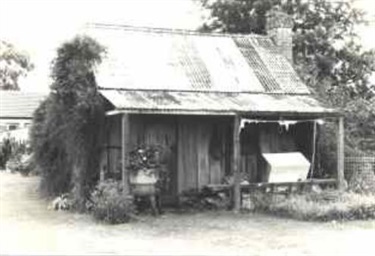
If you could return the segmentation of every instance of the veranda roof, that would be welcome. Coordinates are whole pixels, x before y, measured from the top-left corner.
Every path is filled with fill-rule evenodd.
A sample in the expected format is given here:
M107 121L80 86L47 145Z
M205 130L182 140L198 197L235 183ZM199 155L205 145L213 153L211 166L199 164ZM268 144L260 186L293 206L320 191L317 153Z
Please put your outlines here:
M268 94L238 93L206 92L198 92L160 91L119 90L118 90L101 90L102 95L110 102L114 105L115 109L130 113L155 113L172 114L233 115L237 113L267 114L271 115L275 113L279 113L288 116L333 116L338 113L333 109L323 107L317 100L307 95Z

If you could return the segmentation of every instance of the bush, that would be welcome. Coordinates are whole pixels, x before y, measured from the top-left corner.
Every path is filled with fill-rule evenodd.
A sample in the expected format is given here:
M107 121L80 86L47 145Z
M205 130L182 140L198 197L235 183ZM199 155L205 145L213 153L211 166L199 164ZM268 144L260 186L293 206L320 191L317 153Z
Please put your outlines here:
M214 192L207 188L204 188L200 191L190 190L183 193L180 199L180 208L185 211L196 211L213 210L226 209L230 208L230 203L231 205L230 199L225 193L221 192L220 193Z
M12 150L11 141L8 139L6 138L2 140L0 147L0 169L4 169L6 168L6 164L9 159L10 159Z
M124 223L130 221L135 212L135 209L133 203L132 198L125 198L120 181L108 180L98 184L94 190L91 195L90 202L87 206L92 213L95 218L102 221L112 224Z
M25 154L22 155L13 157L7 161L6 168L12 172L17 172L21 174L22 175L27 176L33 169L33 165L30 156L31 155Z
M0 143L0 169L8 168L7 167L7 163L10 161L14 162L9 165L13 165L15 161L19 161L24 154L27 153L27 146L25 142L19 142L17 141L13 138L4 138Z
M269 213L274 215L288 217L300 220L315 221L349 220L371 219L375 219L375 197L373 196L357 194L349 192L325 191L321 193L312 193L301 195L292 195L289 197L278 196L258 193L252 196L253 210L260 212Z

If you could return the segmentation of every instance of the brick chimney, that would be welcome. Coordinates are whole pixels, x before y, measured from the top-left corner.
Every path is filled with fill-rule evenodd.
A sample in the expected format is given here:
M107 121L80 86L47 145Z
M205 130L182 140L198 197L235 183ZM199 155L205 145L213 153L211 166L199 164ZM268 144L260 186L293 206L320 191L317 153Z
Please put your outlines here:
M276 8L271 10L267 14L266 29L267 33L272 39L277 47L280 54L284 55L291 63L293 63L292 46L292 37L293 19L287 14Z

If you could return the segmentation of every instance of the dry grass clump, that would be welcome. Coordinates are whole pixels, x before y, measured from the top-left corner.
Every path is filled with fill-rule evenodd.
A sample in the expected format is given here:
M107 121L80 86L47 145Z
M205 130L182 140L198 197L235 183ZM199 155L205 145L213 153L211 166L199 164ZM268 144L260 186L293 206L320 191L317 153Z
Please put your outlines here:
M375 195L370 195L358 194L350 192L326 191L319 193L313 193L298 195L293 195L286 197L275 195L256 194L252 196L253 210L272 214L280 216L290 217L298 220L319 221L344 220L375 219Z

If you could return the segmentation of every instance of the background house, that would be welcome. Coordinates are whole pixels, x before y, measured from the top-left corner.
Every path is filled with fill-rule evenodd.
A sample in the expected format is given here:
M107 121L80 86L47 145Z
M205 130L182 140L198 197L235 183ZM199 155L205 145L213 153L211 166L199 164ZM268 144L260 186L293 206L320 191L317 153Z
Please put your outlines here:
M10 136L20 140L26 140L28 137L28 128L31 124L34 110L38 107L40 103L46 96L45 94L28 92L18 91L0 91L0 140L5 137Z

